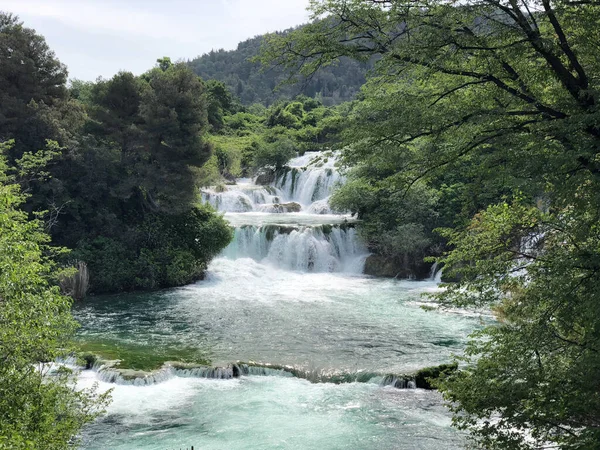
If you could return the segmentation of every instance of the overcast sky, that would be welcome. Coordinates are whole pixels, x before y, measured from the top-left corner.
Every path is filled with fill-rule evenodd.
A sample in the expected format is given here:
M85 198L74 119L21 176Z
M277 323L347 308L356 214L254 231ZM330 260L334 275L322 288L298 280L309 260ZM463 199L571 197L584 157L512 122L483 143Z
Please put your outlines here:
M214 49L234 49L239 42L258 34L285 29L308 21L307 0L0 0L0 10L17 14L28 28L33 28L45 38L60 60L68 66L70 78L94 80L99 76L109 78L120 70L127 70L139 74L151 68L158 57L169 56L173 60L190 59Z

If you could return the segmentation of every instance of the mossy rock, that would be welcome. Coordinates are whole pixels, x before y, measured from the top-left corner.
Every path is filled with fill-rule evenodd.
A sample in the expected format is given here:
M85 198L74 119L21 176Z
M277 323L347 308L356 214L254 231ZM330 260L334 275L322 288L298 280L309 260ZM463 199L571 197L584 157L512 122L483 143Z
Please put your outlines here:
M299 203L295 202L287 202L289 203L284 203L276 204L275 207L279 207L285 212L300 212L302 208L302 207Z
M453 363L451 364L443 364L438 366L428 367L422 369L418 371L415 375L415 381L417 388L419 388L431 390L435 389L435 381L442 376L448 375L458 370L458 363Z
M364 274L378 277L391 278L423 280L429 278L429 265L417 260L411 261L407 263L398 261L396 259L376 254L372 254L366 259L364 269Z
M95 363L99 361L99 357L96 354L88 352L77 353L77 360L80 365L84 366L86 370L92 369Z
M263 186L265 186L269 185L275 181L276 177L276 173L274 170L270 169L263 168L259 173L256 178L255 180L255 184Z
M263 188L271 195L276 195L277 193L277 189L275 187L268 185Z
M325 225L321 225L321 230L323 233L323 234L327 235L331 234L331 233L333 229L333 225L329 224L323 224Z
M347 231L350 229L354 229L356 226L357 225L353 222L348 222L346 221L342 223L337 225L336 225L339 229L343 231Z

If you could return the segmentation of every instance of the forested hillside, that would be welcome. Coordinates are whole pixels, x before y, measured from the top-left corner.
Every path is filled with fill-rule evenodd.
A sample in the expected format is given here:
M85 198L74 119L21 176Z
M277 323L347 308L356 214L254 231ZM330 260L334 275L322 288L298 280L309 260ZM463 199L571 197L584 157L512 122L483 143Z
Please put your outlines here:
M371 64L358 62L349 58L342 58L330 66L324 67L310 77L305 77L298 83L291 85L281 85L288 77L287 72L278 68L263 69L259 63L251 60L258 55L265 36L258 36L240 43L236 50L226 51L222 49L205 54L192 60L187 64L204 80L214 79L224 82L234 94L240 98L243 104L263 103L268 106L278 99L289 99L301 94L319 99L325 106L329 106L354 99L360 88L366 81L365 76Z

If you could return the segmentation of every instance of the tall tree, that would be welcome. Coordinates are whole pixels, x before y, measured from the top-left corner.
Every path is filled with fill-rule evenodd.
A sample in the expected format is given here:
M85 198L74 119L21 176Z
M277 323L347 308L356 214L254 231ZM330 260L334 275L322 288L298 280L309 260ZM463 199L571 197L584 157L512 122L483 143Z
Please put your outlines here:
M88 263L92 290L99 292L166 287L192 282L201 277L208 263L231 239L230 229L222 218L198 204L197 171L211 155L211 149L205 139L208 126L206 118L206 96L202 81L183 64L173 64L164 57L155 68L139 77L123 72L90 87L86 106L90 117L74 149L62 162L67 204L54 230L54 235L61 244L74 248L76 256Z
M425 182L438 188L457 189L488 198L471 205L483 209L467 226L444 231L453 249L443 260L447 269L461 280L448 288L440 300L455 305L492 307L501 321L479 333L467 350L465 369L440 385L452 402L457 426L469 429L486 448L596 448L600 438L600 322L599 273L600 163L599 69L600 5L593 1L541 0L475 0L460 2L443 1L313 0L311 4L316 22L286 38L273 37L263 57L306 74L343 56L363 60L379 57L376 71L349 134L351 145L345 153L346 162L366 166L366 180L374 186L382 181L399 193ZM512 197L511 201L501 202L501 195Z
M204 84L207 92L207 107L208 123L212 126L213 130L218 131L222 129L224 125L223 118L224 114L232 114L238 111L241 107L238 100L234 97L224 83L216 80L209 80Z
M0 11L0 140L15 139L15 145L13 151L18 156L30 146L40 148L44 147L45 139L55 139L57 131L43 113L45 107L55 107L66 99L67 93L65 85L67 78L67 69L55 56L48 46L43 37L35 33L35 30L23 26L16 16Z
M146 154L145 171L143 186L145 198L149 207L175 211L189 208L197 198L194 169L199 167L210 158L211 148L204 138L207 130L206 94L201 80L184 64L180 63L165 68L157 68L147 74L149 89L144 90L140 105L140 116L144 121L144 142Z

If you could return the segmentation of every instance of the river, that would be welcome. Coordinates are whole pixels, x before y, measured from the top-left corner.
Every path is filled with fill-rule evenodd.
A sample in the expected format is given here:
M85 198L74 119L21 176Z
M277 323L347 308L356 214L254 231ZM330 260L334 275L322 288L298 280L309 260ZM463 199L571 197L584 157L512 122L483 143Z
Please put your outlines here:
M235 229L235 239L210 266L205 280L189 286L159 292L94 298L76 308L75 313L82 326L79 339L116 346L130 346L147 353L173 351L173 359L184 352L209 361L218 370L165 368L151 374L123 377L114 371L98 368L81 372L80 384L85 387L97 382L102 390L113 388L113 401L104 417L84 429L82 449L226 449L448 449L464 447L463 436L450 427L450 416L437 392L422 390L384 375L409 373L423 367L451 361L451 353L461 353L468 335L479 326L479 317L454 311L425 311L423 293L437 290L437 282L378 279L361 275L367 251L358 238L353 217L333 213L327 204L330 193L343 179L334 166L335 158L326 154L311 154L291 160L289 168L268 186L255 186L251 180L239 180L237 185L203 190L203 197L223 213ZM252 363L241 373L231 364L240 361Z

